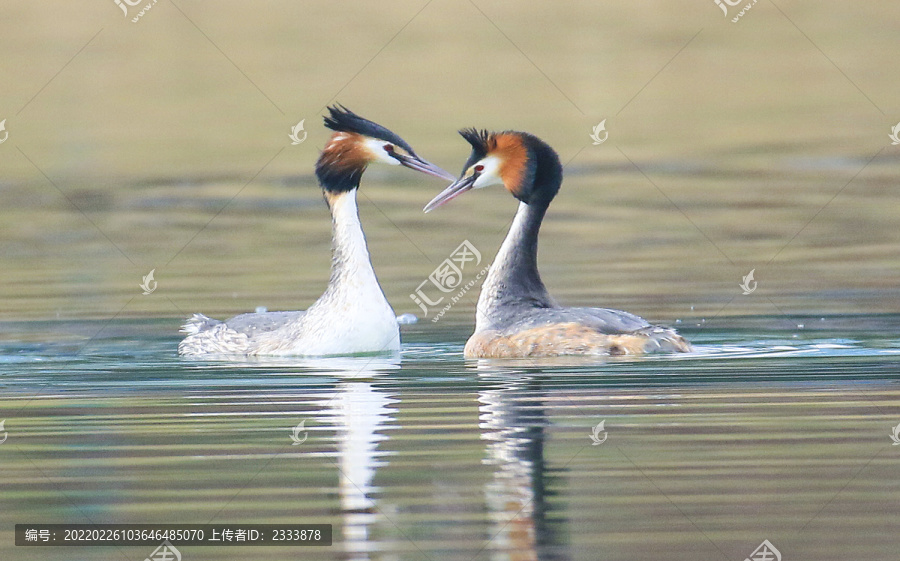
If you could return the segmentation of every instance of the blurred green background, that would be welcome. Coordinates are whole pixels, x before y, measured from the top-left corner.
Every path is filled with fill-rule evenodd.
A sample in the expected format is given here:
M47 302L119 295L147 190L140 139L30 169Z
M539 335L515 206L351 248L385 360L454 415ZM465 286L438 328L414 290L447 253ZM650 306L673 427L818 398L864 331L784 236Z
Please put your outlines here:
M179 316L198 311L219 317L255 308L305 309L328 283L330 221L311 169L328 133L320 124L325 104L337 101L401 134L422 156L457 173L469 152L456 130L465 126L527 130L547 140L567 163L566 180L544 223L540 257L544 280L563 303L621 307L653 319L752 314L784 315L895 312L900 308L899 148L887 137L900 115L895 57L900 36L900 4L761 2L735 24L711 0L688 3L459 1L335 2L160 1L135 24L110 0L91 3L0 3L0 113L10 137L0 146L1 319ZM472 193L427 216L420 209L445 184L403 169L371 168L362 181L361 213L376 270L397 313L420 312L408 295L466 238L490 261L514 212L515 201L500 188ZM444 322L472 323L473 298L453 308ZM753 268L759 290L745 297L737 284ZM304 118L307 141L292 147L287 133ZM610 139L592 146L590 130L604 118ZM154 268L159 289L144 297L138 284Z

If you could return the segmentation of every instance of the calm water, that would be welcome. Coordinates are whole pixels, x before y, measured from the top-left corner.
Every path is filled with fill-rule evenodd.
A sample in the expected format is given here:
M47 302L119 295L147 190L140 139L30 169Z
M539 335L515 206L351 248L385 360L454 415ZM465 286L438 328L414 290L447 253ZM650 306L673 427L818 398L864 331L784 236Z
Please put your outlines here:
M780 317L725 319L681 328L697 345L696 355L635 360L465 361L460 353L469 328L421 324L405 327L403 353L395 357L268 361L233 363L185 361L175 356L177 320L2 323L2 366L0 410L9 437L0 450L4 508L0 513L0 559L144 559L148 548L15 549L11 525L26 522L178 522L333 523L334 546L317 548L242 548L182 547L183 559L493 559L744 559L766 538L788 559L896 560L900 514L900 446L891 446L890 429L900 422L900 316L832 317L806 319L803 328L786 330ZM303 421L306 440L293 446L291 429ZM592 445L592 428L604 421L599 445Z

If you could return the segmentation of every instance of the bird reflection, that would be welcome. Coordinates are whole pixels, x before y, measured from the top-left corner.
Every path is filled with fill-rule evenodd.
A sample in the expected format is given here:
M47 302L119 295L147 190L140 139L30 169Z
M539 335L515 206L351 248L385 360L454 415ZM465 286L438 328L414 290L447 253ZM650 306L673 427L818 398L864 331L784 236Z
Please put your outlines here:
M319 401L321 421L337 428L337 465L339 473L339 495L341 515L341 529L335 528L335 544L342 535L346 559L354 561L368 561L373 548L369 538L370 530L381 516L372 496L379 491L373 484L373 479L378 468L388 464L383 459L384 453L378 451L379 442L388 438L382 431L390 428L396 410L390 406L396 401L370 379L399 368L399 359L348 359L329 359L328 368L343 368L337 372L339 379L334 393L327 394Z
M549 522L548 483L553 479L544 459L545 428L549 425L544 410L542 383L538 380L522 379L521 373L516 373L514 378L503 378L499 388L482 390L479 394L482 438L488 441L486 462L495 467L493 479L485 485L485 497L491 520L490 542L487 547L493 561L531 561L566 558L561 548L557 548L559 531L556 523ZM495 366L491 374L496 375L497 371Z

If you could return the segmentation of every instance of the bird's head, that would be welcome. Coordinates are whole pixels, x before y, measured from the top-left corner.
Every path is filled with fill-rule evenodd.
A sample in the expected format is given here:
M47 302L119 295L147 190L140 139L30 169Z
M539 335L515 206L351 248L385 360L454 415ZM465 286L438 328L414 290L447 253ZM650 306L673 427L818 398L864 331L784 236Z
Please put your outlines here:
M334 193L346 192L358 187L361 176L369 164L378 162L393 165L401 165L423 173L451 181L455 179L451 174L419 157L408 143L387 128L361 117L341 105L328 107L329 115L324 118L324 123L327 128L335 131L324 148L316 165L316 175L324 190Z
M542 140L528 133L512 131L496 132L472 129L461 130L460 134L472 145L472 152L459 178L431 201L423 210L428 212L467 191L501 184L515 197L526 204L546 207L556 195L561 184L563 171L557 153Z

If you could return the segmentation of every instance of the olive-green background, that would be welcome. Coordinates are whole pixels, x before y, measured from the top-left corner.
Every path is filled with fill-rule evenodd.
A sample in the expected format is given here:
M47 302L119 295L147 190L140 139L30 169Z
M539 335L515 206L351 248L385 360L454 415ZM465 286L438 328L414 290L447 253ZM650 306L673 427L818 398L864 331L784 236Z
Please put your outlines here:
M0 113L10 137L0 147L0 294L2 319L179 316L196 311L220 316L255 308L304 309L322 292L328 277L330 234L329 216L310 172L328 133L320 124L324 106L335 100L399 133L425 157L457 174L469 151L454 131L463 126L527 130L550 142L566 164L567 179L544 224L540 261L546 284L564 303L617 306L654 319L750 314L805 314L897 312L900 234L899 148L887 136L900 117L896 55L900 36L900 6L884 3L762 1L735 24L712 2L527 2L495 1L300 2L160 1L135 24L112 1L64 3L5 2L0 7ZM464 238L492 259L516 202L500 188L471 193L427 216L419 210L445 184L405 169L372 168L362 180L361 213L377 272L397 313L419 311L408 296ZM472 299L451 309L446 321L471 323ZM590 129L605 118L609 139L600 146L591 145ZM308 138L293 147L287 133L303 118ZM143 297L138 283L154 268L157 292ZM744 297L738 284L754 268L757 292Z

